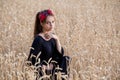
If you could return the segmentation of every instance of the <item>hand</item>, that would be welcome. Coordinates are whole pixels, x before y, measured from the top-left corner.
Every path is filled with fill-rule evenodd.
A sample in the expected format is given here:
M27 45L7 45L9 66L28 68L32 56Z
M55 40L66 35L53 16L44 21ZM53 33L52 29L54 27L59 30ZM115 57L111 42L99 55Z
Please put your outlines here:
M56 36L53 32L51 35L51 38L54 38L55 40L59 40L57 34Z
M58 40L57 34L56 36L55 33L51 32L46 32L45 34L44 32L44 36L46 39L55 38L53 39Z

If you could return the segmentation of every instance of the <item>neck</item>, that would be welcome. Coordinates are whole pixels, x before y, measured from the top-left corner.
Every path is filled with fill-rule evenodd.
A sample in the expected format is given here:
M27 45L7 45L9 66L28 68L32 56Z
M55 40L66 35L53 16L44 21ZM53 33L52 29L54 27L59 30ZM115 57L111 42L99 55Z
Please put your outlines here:
M51 35L50 37L50 31L44 31L42 32L45 39L50 39Z
M52 31L44 31L41 33L45 34L49 34L54 32Z

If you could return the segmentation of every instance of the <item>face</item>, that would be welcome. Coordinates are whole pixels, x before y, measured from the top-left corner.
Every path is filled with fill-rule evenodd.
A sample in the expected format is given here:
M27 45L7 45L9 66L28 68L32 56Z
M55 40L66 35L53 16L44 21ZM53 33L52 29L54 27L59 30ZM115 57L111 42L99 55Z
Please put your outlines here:
M43 27L43 31L48 32L54 30L55 25L55 21L54 16L47 16L46 21L45 23L41 23L42 27Z

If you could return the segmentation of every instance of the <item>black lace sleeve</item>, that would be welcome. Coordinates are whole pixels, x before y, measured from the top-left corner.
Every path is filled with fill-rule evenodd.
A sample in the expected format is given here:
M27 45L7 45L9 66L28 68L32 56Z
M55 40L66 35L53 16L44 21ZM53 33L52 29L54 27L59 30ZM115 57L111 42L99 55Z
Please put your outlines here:
M42 52L42 46L41 45L38 37L36 37L33 42L31 47L33 48L30 49L30 53L28 57L28 60L32 62L33 66L35 64L36 60L35 56L34 58L35 55L36 57L41 50ZM34 56L32 57L33 54Z
M61 61L64 54L64 50L62 46L61 50L61 54L57 49L57 46L55 42L55 49L54 47L55 51L53 56L53 60L57 61L58 63L58 65Z

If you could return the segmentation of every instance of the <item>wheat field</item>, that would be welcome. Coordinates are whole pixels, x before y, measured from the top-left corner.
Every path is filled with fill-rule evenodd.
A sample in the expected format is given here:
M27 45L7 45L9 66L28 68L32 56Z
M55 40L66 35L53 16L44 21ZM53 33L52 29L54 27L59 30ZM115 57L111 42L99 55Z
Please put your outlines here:
M28 56L31 44L32 44L33 38L33 32L34 28L35 16L37 12L46 9L51 9L54 11L56 19L56 25L55 30L57 35L59 36L60 40L65 52L65 55L67 55L71 57L70 69L70 75L68 79L69 80L120 80L120 0L0 0L0 80L35 80L36 76L35 73L34 66L30 66L26 65L26 60ZM61 80L60 78L57 80ZM49 77L48 75L45 76Z

